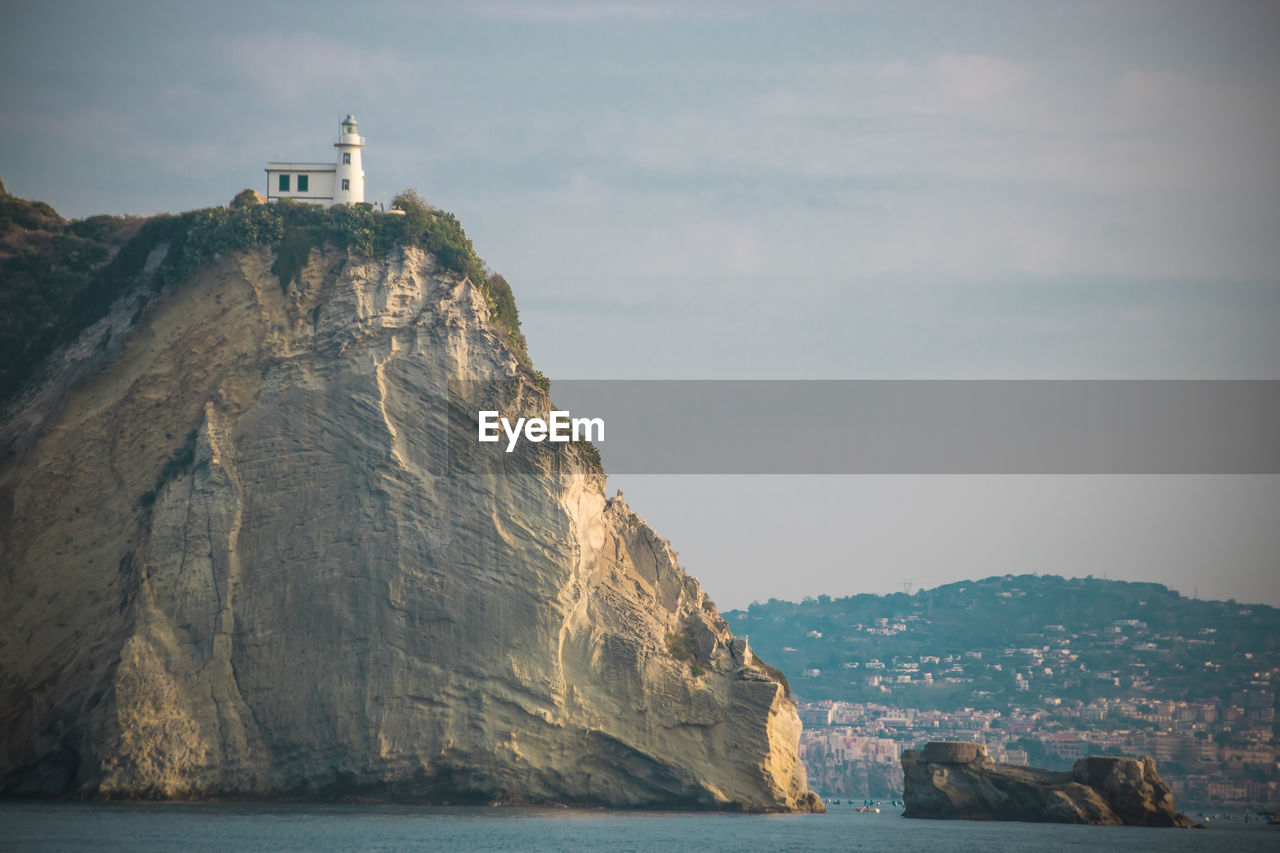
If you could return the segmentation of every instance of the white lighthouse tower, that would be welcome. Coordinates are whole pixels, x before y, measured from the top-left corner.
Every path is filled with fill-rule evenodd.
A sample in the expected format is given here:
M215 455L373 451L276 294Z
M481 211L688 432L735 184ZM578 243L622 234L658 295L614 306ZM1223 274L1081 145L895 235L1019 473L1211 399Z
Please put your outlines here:
M284 199L328 207L335 204L354 204L363 202L365 174L362 167L362 150L365 146L365 139L358 134L358 121L349 113L341 122L338 140L333 146L338 149L336 161L322 163L290 161L275 161L267 163L267 200L273 202Z
M340 122L340 134L335 146L338 150L336 170L333 192L333 204L347 204L364 202L364 183L365 175L362 167L361 152L365 145L363 137L358 135L358 121L350 113Z

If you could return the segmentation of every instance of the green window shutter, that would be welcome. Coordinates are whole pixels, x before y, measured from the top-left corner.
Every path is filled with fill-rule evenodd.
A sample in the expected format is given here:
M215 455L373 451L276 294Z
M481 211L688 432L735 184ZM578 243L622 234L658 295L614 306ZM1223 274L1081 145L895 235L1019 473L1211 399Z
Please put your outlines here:
M286 192L290 191L290 176L287 174L281 174L279 177L279 182L278 187L279 191Z
M309 185L309 175L299 175L297 182L297 192L307 192Z

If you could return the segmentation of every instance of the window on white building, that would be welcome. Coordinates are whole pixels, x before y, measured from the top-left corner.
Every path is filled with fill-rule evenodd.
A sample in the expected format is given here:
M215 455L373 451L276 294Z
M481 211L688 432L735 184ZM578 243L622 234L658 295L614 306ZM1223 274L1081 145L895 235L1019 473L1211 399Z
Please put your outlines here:
M343 164L351 164L351 156L349 152L344 152L342 155L342 160Z
M279 175L278 191L286 192L290 191L290 175L286 174Z
M307 192L309 188L309 175L299 175L297 182L297 192Z
M342 190L347 191L350 189L350 183L349 179L343 179L342 182L342 187L341 185Z

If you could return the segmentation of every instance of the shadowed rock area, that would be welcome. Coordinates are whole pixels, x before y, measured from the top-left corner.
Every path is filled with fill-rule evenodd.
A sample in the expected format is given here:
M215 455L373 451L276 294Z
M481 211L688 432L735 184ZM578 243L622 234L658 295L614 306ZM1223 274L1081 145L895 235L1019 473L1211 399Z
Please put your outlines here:
M28 392L0 430L0 666L0 794L117 798L281 797L593 804L765 811L820 810L797 756L800 723L788 693L728 627L668 544L618 498L606 499L604 477L574 444L513 456L506 469L450 466L467 434L447 428L449 388L457 380L504 383L503 412L547 412L551 399L514 353L482 292L417 248L399 248L375 260L335 249L312 251L296 282L281 286L269 248L233 252L141 309L124 303L52 359L76 359L75 385ZM105 329L112 330L110 347L87 344ZM43 376L70 376L55 363Z
M953 742L929 742L923 750L904 750L901 759L904 775L905 818L1020 821L1161 827L1190 827L1198 825L1176 810L1172 793L1159 776L1152 758L1096 757L1081 758L1069 773L993 762L982 744Z

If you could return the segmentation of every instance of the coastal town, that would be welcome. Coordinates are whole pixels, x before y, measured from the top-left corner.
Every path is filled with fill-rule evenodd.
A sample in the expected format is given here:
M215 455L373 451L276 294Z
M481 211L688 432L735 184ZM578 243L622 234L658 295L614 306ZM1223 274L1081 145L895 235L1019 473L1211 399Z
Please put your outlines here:
M873 703L854 703L828 700L798 703L804 727L800 747L811 787L830 796L853 798L887 798L899 795L902 789L901 750L919 748L932 739L982 742L996 762L1066 769L1077 759L1089 755L1150 755L1156 759L1162 775L1180 801L1204 804L1280 805L1280 775L1270 726L1255 725L1274 711L1274 695L1268 690L1240 691L1235 705L1156 700L1150 703L1098 700L1087 705L1067 699L1041 708L1015 707L1009 714L966 708L946 712Z
M804 726L800 749L812 787L826 796L862 799L901 795L900 752L936 739L981 742L996 761L1065 770L1087 755L1152 756L1180 803L1276 808L1280 803L1276 686L1280 679L1274 608L1189 599L1157 585L1086 579L1002 577L902 595L810 600L796 604L771 601L731 615L735 629L750 634L753 649L789 675Z

